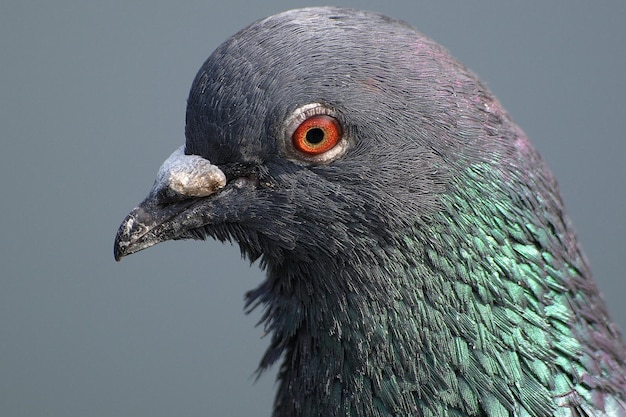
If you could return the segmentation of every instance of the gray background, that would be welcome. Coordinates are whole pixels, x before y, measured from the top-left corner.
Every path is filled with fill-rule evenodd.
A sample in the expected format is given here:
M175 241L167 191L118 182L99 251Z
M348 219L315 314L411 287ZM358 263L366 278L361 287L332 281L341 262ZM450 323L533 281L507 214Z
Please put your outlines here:
M275 368L255 383L252 374L267 342L255 324L260 314L243 315L243 293L263 280L262 272L240 260L237 248L212 242L169 242L115 263L112 256L113 237L122 218L147 193L160 163L183 142L185 99L196 70L219 43L255 19L304 4L297 2L202 1L88 2L3 0L0 6L1 261L0 294L0 416L222 416L269 415L273 397ZM405 20L439 42L485 80L542 153L557 176L583 244L614 318L626 328L624 269L626 224L626 143L626 81L626 2L531 1L516 5L494 2L344 2L340 4L379 11Z

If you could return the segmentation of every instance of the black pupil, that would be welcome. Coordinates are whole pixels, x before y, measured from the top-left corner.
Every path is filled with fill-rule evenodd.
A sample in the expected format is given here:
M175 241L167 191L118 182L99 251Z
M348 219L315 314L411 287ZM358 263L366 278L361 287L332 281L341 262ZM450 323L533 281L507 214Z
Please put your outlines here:
M324 131L320 128L313 128L309 130L308 130L306 134L306 138L309 143L314 144L318 144L323 141L324 137Z

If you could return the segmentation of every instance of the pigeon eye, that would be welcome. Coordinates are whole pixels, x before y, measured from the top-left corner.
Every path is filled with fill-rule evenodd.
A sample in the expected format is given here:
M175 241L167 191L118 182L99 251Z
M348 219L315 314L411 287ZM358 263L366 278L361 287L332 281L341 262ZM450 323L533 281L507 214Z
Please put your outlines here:
M334 147L342 139L342 129L337 119L328 115L321 114L312 116L307 119L299 125L292 135L292 140L294 148L303 153L310 156L319 155L328 151Z
M313 102L297 108L285 121L283 125L283 135L280 144L282 153L292 160L312 164L327 164L341 157L346 152L350 145L349 136L346 132L340 116L335 110L322 104Z

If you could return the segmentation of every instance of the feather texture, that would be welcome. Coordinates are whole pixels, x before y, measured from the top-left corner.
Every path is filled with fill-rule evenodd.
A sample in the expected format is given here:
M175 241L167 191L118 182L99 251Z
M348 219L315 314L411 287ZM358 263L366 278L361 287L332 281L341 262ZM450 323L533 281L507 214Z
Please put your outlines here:
M315 8L290 11L254 23L225 42L206 61L194 81L188 100L185 155L179 154L162 169L166 176L174 166L189 170L175 173L194 184L203 171L227 180L207 196L186 185L178 192L159 180L147 200L131 213L120 229L116 243L117 258L165 240L210 237L238 242L244 256L259 261L268 278L247 296L247 309L264 308L262 322L272 339L260 364L259 373L282 358L274 416L431 416L435 417L626 416L626 351L620 335L608 315L558 193L556 181L525 136L486 87L445 50L404 23L375 14L339 8ZM289 148L291 122L307 117L308 108L333 117L342 126L341 152L310 158Z

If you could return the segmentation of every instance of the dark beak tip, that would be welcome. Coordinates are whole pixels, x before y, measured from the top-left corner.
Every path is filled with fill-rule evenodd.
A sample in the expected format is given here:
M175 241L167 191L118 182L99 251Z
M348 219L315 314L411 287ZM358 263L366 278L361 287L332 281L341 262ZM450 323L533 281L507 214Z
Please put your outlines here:
M122 249L120 245L120 240L119 233L118 233L115 238L113 252L114 258L116 262L120 262L123 256L125 256Z
M129 251L128 248L130 242L132 238L132 234L128 227L129 218L131 219L136 208L127 216L119 227L114 240L113 252L114 258L116 262L120 262L122 258L134 252L133 251Z
M178 233L184 230L187 225L180 222L177 217L198 200L188 199L163 205L150 196L129 213L118 228L114 243L113 252L115 261L119 262L124 257L143 250L167 240L175 239Z

